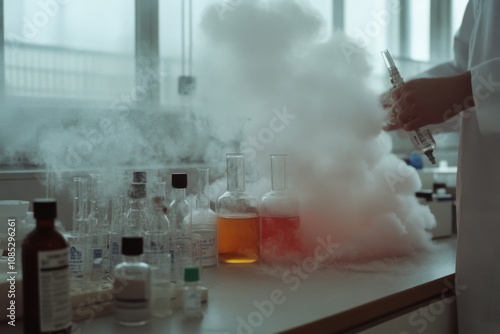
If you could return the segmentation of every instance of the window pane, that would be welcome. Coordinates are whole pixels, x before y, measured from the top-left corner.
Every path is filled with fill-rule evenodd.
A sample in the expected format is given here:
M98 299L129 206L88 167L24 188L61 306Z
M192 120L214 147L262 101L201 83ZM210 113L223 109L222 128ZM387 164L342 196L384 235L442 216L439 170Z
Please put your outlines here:
M462 22L463 17L467 3L470 1L466 0L453 0L452 3L452 29L453 35L458 30Z
M409 2L409 28L410 52L409 56L412 60L423 61L429 61L430 55L429 51L430 43L430 0L413 0Z
M94 99L110 99L116 95L130 90L134 82L134 0L118 0L54 1L4 0L5 32L6 94L12 96L53 98Z

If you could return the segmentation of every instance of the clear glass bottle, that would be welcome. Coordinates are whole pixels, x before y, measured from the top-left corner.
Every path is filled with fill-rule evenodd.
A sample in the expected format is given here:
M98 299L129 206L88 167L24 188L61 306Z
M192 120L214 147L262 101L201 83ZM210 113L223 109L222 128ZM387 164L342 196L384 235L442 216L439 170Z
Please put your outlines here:
M33 202L34 214L36 221L36 228L26 238L23 243L22 265L23 269L23 299L24 321L24 333L71 333L72 321L68 262L69 256L68 244L65 239L54 227L57 214L57 208L55 199L38 199Z
M217 219L217 231L218 253L219 261L226 263L252 263L257 261L259 257L259 204L257 199L253 196L245 191L244 155L240 153L231 153L226 155L227 163L227 190L217 201L216 207Z
M121 324L129 326L137 326L146 324L150 319L151 315L150 302L150 287L151 277L150 268L146 263L142 262L143 246L143 238L138 236L122 237L122 249L123 261L115 267L113 273L114 279L113 286L113 290L115 305L113 314L116 321Z
M189 267L184 269L184 280L185 284L182 291L183 291L182 298L183 296L183 308L184 318L189 319L198 318L202 318L203 314L201 309L202 299L202 294L203 288L199 285L200 276L198 267Z
M191 231L191 205L186 201L187 173L172 173L172 185L173 189L172 193L173 199L169 206L167 215L171 225L170 233L171 231L170 253L172 262L173 274L173 281L178 282L182 281L183 275L183 268L186 258L190 257Z
M286 162L287 156L283 154L272 154L271 160L272 190L261 197L260 208L260 254L263 260L270 262L286 258L289 255L300 251L299 230L300 225L299 210L299 202L297 197L287 189L286 174Z
M216 214L210 207L210 200L208 195L209 175L209 168L198 168L198 185L196 201L196 208L192 215L192 227L193 233L201 235L202 251L202 266L211 266L217 264L216 219Z
M78 177L73 178L74 183L72 229L66 232L65 234L69 244L69 261L70 283L71 290L86 290L88 279L88 267L86 263L88 251L88 228L87 205L87 179Z

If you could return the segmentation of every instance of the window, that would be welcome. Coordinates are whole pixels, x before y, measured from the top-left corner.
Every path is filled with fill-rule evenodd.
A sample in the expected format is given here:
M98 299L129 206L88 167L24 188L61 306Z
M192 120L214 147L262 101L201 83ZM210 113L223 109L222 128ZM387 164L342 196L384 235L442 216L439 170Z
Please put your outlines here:
M182 75L197 74L199 43L202 33L198 23L206 5L214 1L178 0L139 1L133 0L39 0L0 0L3 10L0 50L0 90L7 99L14 99L17 106L43 112L57 108L77 108L82 105L79 101L89 101L86 105L99 106L104 109L123 95L136 95L146 72L146 80L158 80L146 97L156 100L166 112L175 113L180 102L178 91L178 78ZM310 0L311 4L322 14L326 23L325 38L334 30L342 30L353 38L370 53L370 60L379 79L374 85L380 91L388 88L386 73L380 54L381 49L390 48L406 78L451 56L451 37L460 24L467 0ZM153 72L156 77L148 78ZM230 7L232 1L226 0Z

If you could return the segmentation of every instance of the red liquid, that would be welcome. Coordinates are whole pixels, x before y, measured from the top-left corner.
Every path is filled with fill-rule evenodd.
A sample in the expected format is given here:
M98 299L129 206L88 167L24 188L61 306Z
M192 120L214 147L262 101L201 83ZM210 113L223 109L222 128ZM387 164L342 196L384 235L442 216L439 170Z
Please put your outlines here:
M288 255L299 252L301 250L300 241L298 233L299 233L300 220L298 216L294 217L261 217L261 256L267 258L279 257Z

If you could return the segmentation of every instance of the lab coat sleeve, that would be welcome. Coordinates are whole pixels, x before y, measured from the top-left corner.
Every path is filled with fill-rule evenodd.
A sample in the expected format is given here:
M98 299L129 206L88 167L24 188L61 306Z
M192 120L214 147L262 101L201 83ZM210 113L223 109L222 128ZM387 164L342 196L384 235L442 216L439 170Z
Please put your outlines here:
M471 42L476 44L471 50L472 64L478 64L470 68L473 95L476 108L476 116L478 121L479 129L483 135L500 134L500 29L500 21L496 17L500 11L500 1L484 0L476 19L477 21Z

